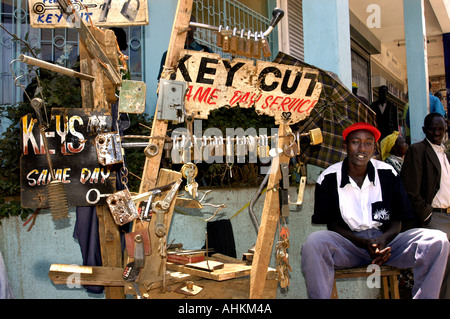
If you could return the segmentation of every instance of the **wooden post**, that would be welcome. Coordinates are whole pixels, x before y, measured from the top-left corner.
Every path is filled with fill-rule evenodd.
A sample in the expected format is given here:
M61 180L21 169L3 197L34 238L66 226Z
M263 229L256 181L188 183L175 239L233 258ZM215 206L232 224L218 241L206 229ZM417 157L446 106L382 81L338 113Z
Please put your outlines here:
M193 0L179 0L173 25L171 37L166 58L165 65L165 70L174 69L178 60L180 52L184 47L187 29L189 25L191 15ZM150 142L158 144L160 150L156 156L150 158L146 158L139 192L143 193L156 186L164 144L164 139L150 139ZM158 273L162 258L158 254L156 249L152 249L153 253L145 258L145 267L142 269L140 278L150 281L157 281L162 275ZM148 229L152 245L157 245L158 239L155 234L154 222L139 221L133 222L133 231ZM152 127L151 136L158 137L165 137L167 130L168 123L163 120L158 120L156 117L157 111L155 111L155 116ZM168 231L173 211L173 206L167 214L166 227ZM174 176L166 178L161 176L159 182L169 182L173 181ZM163 71L162 78L169 78L170 74Z
M273 158L272 166L269 177L263 211L254 254L250 276L250 293L249 295L251 299L258 299L262 298L265 284L265 280L269 265L275 235L280 214L279 191L279 184L281 177L280 164L285 163L289 163L289 158L283 154L281 156ZM290 128L285 125L280 125L279 132L278 148L282 149L285 144L286 134Z
M110 110L110 103L116 102L115 91L115 87L100 68L96 59L91 58L84 42L80 39L80 66L81 72L95 77L94 82L81 81L83 107L88 108ZM121 249L120 234L118 227L115 223L107 205L96 206L96 210L99 221L99 235L101 250L102 262L102 266L107 267L123 267L123 261ZM93 29L92 32L99 44L106 52L115 67L117 67L118 61L117 52L115 48L115 33L111 30L105 30ZM108 299L125 299L123 287L105 287L105 297ZM110 50L113 46L114 51Z

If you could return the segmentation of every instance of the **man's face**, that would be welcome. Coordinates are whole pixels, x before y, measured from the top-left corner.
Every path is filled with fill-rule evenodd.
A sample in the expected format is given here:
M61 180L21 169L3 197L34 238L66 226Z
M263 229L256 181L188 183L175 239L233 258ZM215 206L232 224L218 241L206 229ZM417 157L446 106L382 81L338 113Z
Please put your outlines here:
M375 149L375 140L374 135L370 132L366 130L357 130L349 134L345 143L347 147L347 154L349 162L350 163L356 166L367 166L367 165L373 154Z
M429 141L434 144L439 145L441 144L446 132L446 124L445 120L441 117L434 117L430 122L428 125L423 127L423 131Z

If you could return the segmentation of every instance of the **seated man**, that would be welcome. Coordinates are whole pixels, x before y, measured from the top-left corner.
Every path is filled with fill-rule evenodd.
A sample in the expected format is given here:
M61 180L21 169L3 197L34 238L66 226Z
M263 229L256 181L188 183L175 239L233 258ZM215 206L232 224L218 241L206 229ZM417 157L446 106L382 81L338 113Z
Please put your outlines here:
M402 220L412 215L409 202L399 176L390 165L372 158L376 143L382 134L373 126L366 123L355 123L344 130L343 135L348 156L344 160L329 167L318 178L315 193L315 204L312 222L318 224L327 224L328 230L319 231L312 233L302 247L302 268L306 281L309 298L331 298L335 268L348 268L367 265L371 263L380 265L385 264L402 268L413 268L415 278L412 293L413 298L438 298L449 251L449 243L445 233L436 230L416 228L400 233Z

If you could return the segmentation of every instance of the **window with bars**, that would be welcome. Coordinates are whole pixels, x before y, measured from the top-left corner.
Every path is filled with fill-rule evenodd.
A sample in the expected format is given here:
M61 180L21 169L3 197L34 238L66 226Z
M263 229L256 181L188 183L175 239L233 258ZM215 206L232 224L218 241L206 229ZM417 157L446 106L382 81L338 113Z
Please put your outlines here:
M13 72L16 77L27 73L27 66L20 63L14 63L10 65L10 62L18 58L22 51L24 45L17 41L12 41L11 33L22 39L27 41L31 47L40 49L38 56L42 60L51 62L71 68L76 66L79 53L78 45L79 41L78 36L78 32L74 29L65 28L47 29L31 28L29 23L28 0L14 0L4 1L0 0L0 19L2 26L0 30L0 53L2 57L0 64L0 87L2 94L0 94L0 104L13 104L22 100L22 92L20 88L14 85L14 79ZM128 47L123 53L129 57L128 66L130 71L131 79L136 80L141 80L143 67L142 63L143 51L143 26L123 27L127 35L127 41ZM24 76L20 78L21 85L26 86L30 80L31 76Z

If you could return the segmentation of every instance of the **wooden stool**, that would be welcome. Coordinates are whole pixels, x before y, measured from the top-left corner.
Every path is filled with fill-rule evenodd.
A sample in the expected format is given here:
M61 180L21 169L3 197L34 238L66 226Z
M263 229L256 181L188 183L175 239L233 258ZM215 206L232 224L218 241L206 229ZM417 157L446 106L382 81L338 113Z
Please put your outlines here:
M380 266L380 275L382 279L382 297L385 299L400 299L398 284L398 278L401 269L395 267L387 266ZM367 277L373 274L372 272L367 272L367 266L363 267L350 268L346 269L335 269L335 276L331 299L338 299L338 296L336 284L336 279L343 278L350 278Z

